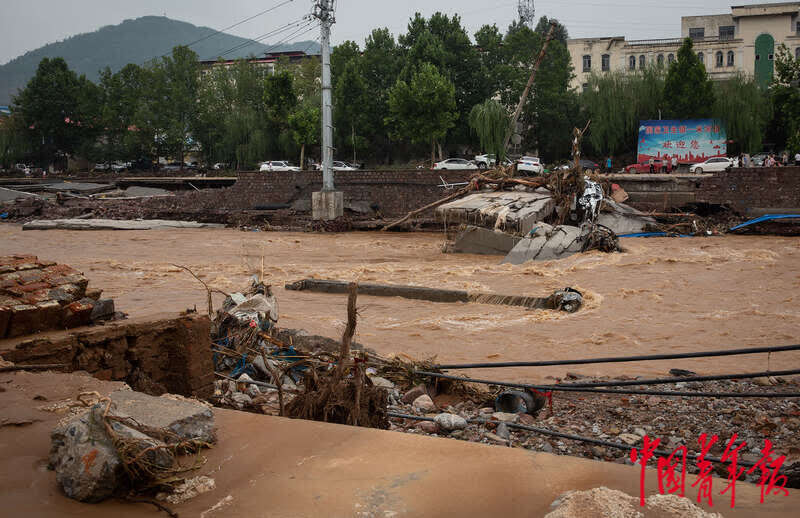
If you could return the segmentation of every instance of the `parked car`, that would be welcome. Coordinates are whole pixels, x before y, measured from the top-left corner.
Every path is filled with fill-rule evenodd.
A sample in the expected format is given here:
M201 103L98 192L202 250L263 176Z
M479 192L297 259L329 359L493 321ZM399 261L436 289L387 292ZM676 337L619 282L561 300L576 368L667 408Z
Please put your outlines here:
M23 173L27 176L31 176L33 167L26 164L18 163L19 164L15 164L14 169Z
M112 163L111 163L110 167L111 171L116 172L122 172L131 168L131 162L123 162L117 161Z
M522 173L530 173L538 175L544 173L544 168L539 158L531 156L524 156L517 160L517 172Z
M292 166L288 161L268 161L261 164L260 169L261 172L281 172L296 171L300 171L300 167Z
M161 167L161 170L171 172L179 171L183 169L185 167L182 163L178 162L171 162Z
M477 165L479 169L485 169L495 167L496 163L496 154L483 154L481 155L475 155L473 162ZM502 161L504 166L508 166L513 165L513 162L506 158Z
M229 164L223 163L215 163L212 167L213 170L225 170L229 169Z
M726 170L733 165L731 159L723 157L713 157L715 158L710 158L704 162L691 165L689 169L690 173L700 174L704 172L717 172Z
M768 153L759 153L751 156L751 161L752 165L758 167L762 167L764 163L764 162L769 155Z
M332 171L353 171L359 169L345 162L341 161L333 161L332 166ZM322 170L322 163L313 165L316 170Z
M156 169L155 165L151 159L144 157L137 159L130 163L130 169L142 171L151 171Z
M476 170L480 168L474 163L465 159L457 158L451 158L433 164L433 170Z
M94 171L107 171L111 169L111 164L107 162L103 163L96 163L93 168Z
M650 173L650 165L648 160L629 165L625 167L625 172L630 174L637 173ZM655 173L668 173L672 171L671 161L669 160L654 159L653 168Z

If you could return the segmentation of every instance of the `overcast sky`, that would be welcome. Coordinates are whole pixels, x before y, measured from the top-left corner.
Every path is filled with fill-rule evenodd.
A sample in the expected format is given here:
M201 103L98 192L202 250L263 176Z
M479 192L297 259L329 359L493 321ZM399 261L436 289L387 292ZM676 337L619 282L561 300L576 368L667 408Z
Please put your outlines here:
M117 24L126 19L149 15L163 15L197 25L222 29L286 0L3 0L0 4L0 65L23 53L79 33L91 32L103 26ZM535 0L536 14L556 18L566 25L571 37L623 35L630 39L679 37L681 16L731 12L729 6L760 2L713 0L607 0ZM450 14L458 13L471 35L483 24L495 24L503 30L517 17L516 0L337 0L337 22L333 30L334 44L351 38L361 44L373 27L388 27L394 35L404 32L409 18L417 11L427 16L437 11ZM257 37L298 18L310 11L312 0L294 0L288 4L227 32L244 37ZM275 44L281 37L265 40ZM312 39L308 33L299 39Z

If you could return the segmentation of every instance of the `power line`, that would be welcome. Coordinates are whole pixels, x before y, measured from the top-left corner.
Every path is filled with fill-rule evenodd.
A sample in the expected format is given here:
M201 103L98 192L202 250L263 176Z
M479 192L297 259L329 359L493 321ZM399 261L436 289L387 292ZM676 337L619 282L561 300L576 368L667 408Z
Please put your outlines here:
M303 24L305 17L297 19L269 32L261 35L256 38L247 41L237 45L221 53L217 57L222 57L250 46L258 43L265 39L297 27ZM207 59L210 60L215 59L214 57Z
M206 36L186 45L186 46L190 47L200 42L220 34L254 19L294 1L295 0L284 0L284 1L254 15L234 24L217 31L211 34Z
M311 23L304 26L299 29L273 45L265 50L265 54L271 52L283 44L294 38L312 31L318 27L318 23L312 21Z

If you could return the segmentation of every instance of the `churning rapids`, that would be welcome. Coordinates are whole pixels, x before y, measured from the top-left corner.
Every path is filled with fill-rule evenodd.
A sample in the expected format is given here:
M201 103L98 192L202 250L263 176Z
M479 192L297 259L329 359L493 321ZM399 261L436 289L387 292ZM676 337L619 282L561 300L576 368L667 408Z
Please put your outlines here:
M234 229L143 231L22 231L19 225L0 226L0 255L25 253L68 264L84 272L94 287L103 288L130 317L156 316L196 307L205 311L205 289L175 263L190 268L210 285L227 292L240 290L251 276L263 270L265 281L275 286L281 309L279 325L334 337L341 336L346 312L346 296L284 291L284 283L310 277L425 286L545 297L558 288L573 287L585 293L585 307L576 314L479 304L444 304L394 298L360 297L357 340L383 354L404 353L417 358L437 357L439 361L454 362L541 360L693 351L796 343L800 336L800 239L765 236L738 236L674 239L663 238L622 240L627 252L618 254L588 253L561 260L515 266L499 265L500 257L442 254L442 234L362 233L333 234L242 232ZM690 360L524 369L482 370L469 373L487 378L542 382L546 376L563 377L567 371L591 375L665 375L670 368L684 368L703 374L777 370L783 365L800 364L800 352Z

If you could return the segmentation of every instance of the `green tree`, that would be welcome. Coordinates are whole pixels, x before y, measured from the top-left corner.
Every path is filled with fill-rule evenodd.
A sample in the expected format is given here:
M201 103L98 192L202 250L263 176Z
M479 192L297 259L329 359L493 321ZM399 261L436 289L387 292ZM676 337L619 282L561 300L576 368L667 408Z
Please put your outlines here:
M536 150L543 159L549 162L569 156L572 128L576 125L579 114L578 95L569 86L573 76L570 56L566 46L559 41L551 41L538 72L531 92L524 107L519 121L522 127L522 150ZM495 70L501 81L500 96L501 102L511 110L515 107L531 73L531 68L544 43L544 36L519 23L514 23L509 28L503 42L503 61Z
M639 132L640 120L658 119L659 110L664 108L664 91L665 75L662 68L649 67L645 70L633 72L614 71L590 76L587 89L579 96L584 118L592 121L591 130L588 135L589 142L596 153L604 155L615 155L635 151Z
M800 89L797 85L800 80L800 60L797 60L785 45L780 45L775 57L775 75L770 89L773 115L773 119L770 125L770 135L774 142L782 144L793 153L800 151Z
M441 75L453 83L458 124L450 140L452 145L465 144L470 143L470 137L467 120L471 108L491 95L490 86L478 52L462 24L459 15L450 16L437 12L427 20L417 12L414 18L409 22L407 32L398 38L406 67L400 76L406 81L415 73L424 62L435 65Z
M550 19L546 16L542 16L539 21L534 31L542 36L546 36L550 29L551 21L555 24L553 39L560 42L566 46L569 36L566 27L555 19Z
M289 116L288 123L295 143L301 147L299 164L302 169L305 169L305 154L306 146L315 145L319 143L321 132L321 109L319 103L304 102L295 108L295 109Z
M729 140L734 142L728 146L728 152L735 154L742 152L760 152L767 124L771 115L771 107L768 93L764 91L752 77L739 74L731 78L715 83L715 103L713 109L713 116L723 122Z
M455 89L452 83L439 73L435 66L429 63L423 63L412 77L410 83L399 79L389 92L389 115L386 123L393 128L391 134L394 139L406 139L414 143L431 142L431 160L435 161L435 144L446 137L448 130L454 126L458 116L456 108Z
M505 150L504 143L506 135L509 129L509 118L507 110L498 102L492 99L489 99L484 102L474 106L470 113L469 120L470 126L477 135L480 141L482 149L489 153L495 154L498 166L505 157Z
M151 64L142 75L144 86L142 102L135 117L139 131L140 140L151 143L151 154L157 156L175 156L183 165L185 153L195 145L191 131L196 126L198 117L199 65L196 53L184 46L174 47L172 54Z
M373 156L380 156L384 162L390 162L392 158L393 148L390 141L389 128L385 121L386 116L389 112L388 100L389 92L399 77L402 67L402 62L396 42L387 28L373 30L366 40L361 61L361 70L367 92L363 100L362 110L364 115L364 126L361 133L369 142Z
M101 112L100 117L103 135L95 149L97 156L87 158L98 158L104 161L132 159L138 159L143 155L142 144L136 136L135 117L144 94L143 70L135 64L129 64L117 73L112 73L108 67L100 73Z
M714 103L714 92L713 85L706 72L705 67L693 50L693 43L691 38L686 38L678 52L677 60L671 64L666 78L664 99L666 111L665 115L670 118L681 119L701 118L711 116Z
M353 150L354 160L357 149L365 149L368 144L367 139L363 136L366 124L366 115L363 108L367 95L367 87L362 74L359 58L354 58L345 64L343 69L336 79L333 93L335 110L334 117L336 132L335 136L339 149L348 151Z
M14 111L20 118L21 123L18 128L29 142L35 143L33 157L39 165L46 166L75 153L87 142L93 142L97 135L99 106L98 105L98 88L83 76L78 77L61 58L43 58L35 75L13 101Z

